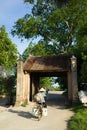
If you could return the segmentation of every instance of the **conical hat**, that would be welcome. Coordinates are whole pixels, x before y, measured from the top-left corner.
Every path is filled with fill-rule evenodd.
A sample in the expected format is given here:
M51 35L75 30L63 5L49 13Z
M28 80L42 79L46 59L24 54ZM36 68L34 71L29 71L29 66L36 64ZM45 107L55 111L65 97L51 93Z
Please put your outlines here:
M45 92L45 90L46 89L42 88L38 91L43 92Z

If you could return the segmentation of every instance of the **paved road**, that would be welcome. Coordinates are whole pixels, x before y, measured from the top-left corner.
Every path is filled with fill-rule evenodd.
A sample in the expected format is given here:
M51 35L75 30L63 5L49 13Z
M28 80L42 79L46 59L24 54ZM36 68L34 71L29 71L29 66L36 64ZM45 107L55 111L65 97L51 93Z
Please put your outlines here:
M14 107L12 108L13 107L7 108L0 108L1 112L0 113L0 130L67 130L67 123L69 119L70 119L73 114L73 112L68 109L66 109L65 104L64 98L62 94L61 96L61 92L50 92L48 96L48 102L47 100L48 106L48 116L43 116L41 120L39 121L33 117L32 112L32 108L34 104L32 103L31 103L26 107Z

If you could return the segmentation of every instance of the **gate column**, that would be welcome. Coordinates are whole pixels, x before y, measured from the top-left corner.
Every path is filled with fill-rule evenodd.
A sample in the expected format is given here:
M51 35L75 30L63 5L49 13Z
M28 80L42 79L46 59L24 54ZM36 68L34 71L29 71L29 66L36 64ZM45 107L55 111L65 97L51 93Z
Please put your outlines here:
M22 59L19 59L17 65L17 82L16 95L16 105L21 105L23 102L23 74L24 76L23 71L23 63Z
M30 91L30 74L26 72L24 72L23 85L23 95L24 103L28 103L27 104L29 103Z
M72 76L71 74L72 78L72 99L73 103L78 101L78 90L77 77L77 61L75 56L72 56L71 59L71 68Z

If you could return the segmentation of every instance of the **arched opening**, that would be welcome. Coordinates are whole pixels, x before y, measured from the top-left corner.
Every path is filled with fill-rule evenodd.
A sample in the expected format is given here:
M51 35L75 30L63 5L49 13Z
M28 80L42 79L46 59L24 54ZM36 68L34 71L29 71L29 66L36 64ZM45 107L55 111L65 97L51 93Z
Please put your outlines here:
M30 75L31 79L30 90L30 101L32 101L32 99L35 94L36 93L37 93L41 86L40 85L40 78L45 77L49 77L50 78L55 77L59 78L57 77L65 78L66 80L66 84L67 86L64 88L68 88L68 83L67 75L67 71L65 72L60 72L62 73L58 72L42 72L44 73L40 72L36 73L31 73ZM51 86L49 86L49 90L51 90ZM44 88L46 87L44 86L43 86ZM65 84L64 83L64 85L65 85Z
M30 101L34 100L33 99L33 95L34 97L35 93L37 93L40 88L40 78L46 77L45 78L49 77L50 78L54 77L58 78L58 77L65 80L66 83L67 84L63 83L65 84L62 84L67 86L65 88L68 90L68 86L67 72L59 73L50 72L46 73L47 72L43 73L40 73L36 74L38 73L34 74L36 73L31 74L33 78L33 82L30 88ZM56 88L54 92L52 87L54 86L50 86L48 87L49 91L47 97L48 101L47 99L47 105L49 106L53 105L57 105L57 104L61 106L61 105L65 105L65 103L68 103L68 95L68 91L67 92L65 95L64 93L64 89L59 90L57 89ZM38 84L36 84L36 81L38 81ZM47 87L43 86L41 87L45 88ZM36 78L39 77L38 79ZM38 85L38 89L37 87Z

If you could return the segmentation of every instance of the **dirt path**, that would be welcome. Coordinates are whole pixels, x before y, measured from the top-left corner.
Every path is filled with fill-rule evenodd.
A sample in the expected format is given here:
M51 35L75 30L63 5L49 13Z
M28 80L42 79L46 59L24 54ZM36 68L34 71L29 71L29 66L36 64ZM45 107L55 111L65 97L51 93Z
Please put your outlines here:
M61 96L61 92L50 92L48 98L48 103L47 101L48 107L48 116L43 116L41 120L39 121L33 117L32 112L32 108L34 104L32 103L31 103L26 107L17 107L5 108L1 108L2 111L0 113L0 130L67 130L67 123L69 119L70 119L73 114L73 112L68 109L67 110L64 104L64 98L65 97Z

